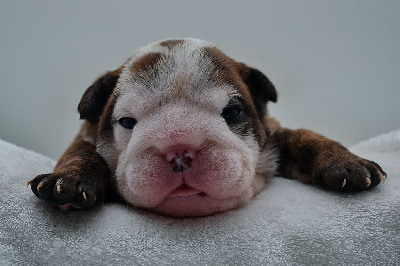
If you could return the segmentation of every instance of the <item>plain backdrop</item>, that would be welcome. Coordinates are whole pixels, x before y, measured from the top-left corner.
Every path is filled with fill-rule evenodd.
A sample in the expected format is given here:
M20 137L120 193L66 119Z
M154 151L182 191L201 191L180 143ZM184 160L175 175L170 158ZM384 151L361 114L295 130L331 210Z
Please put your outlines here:
M81 96L86 88L104 71L117 68L137 49L151 42L174 37L195 37L212 42L230 56L259 69L271 79L279 91L278 104L270 104L270 115L277 117L284 126L292 128L306 127L337 140L348 146L362 140L400 127L400 1L339 0L331 1L310 0L240 1L66 1L11 1L0 0L0 138L57 159L72 140L79 128L80 123L76 108Z

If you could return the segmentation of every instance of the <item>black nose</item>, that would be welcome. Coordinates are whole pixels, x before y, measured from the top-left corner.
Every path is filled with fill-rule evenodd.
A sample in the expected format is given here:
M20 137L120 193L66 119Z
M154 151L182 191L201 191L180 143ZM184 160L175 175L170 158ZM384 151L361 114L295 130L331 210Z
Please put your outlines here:
M178 153L176 153L170 162L172 165L172 170L177 173L181 173L185 171L191 167L192 162L193 158L191 158L190 154L186 151L180 154Z

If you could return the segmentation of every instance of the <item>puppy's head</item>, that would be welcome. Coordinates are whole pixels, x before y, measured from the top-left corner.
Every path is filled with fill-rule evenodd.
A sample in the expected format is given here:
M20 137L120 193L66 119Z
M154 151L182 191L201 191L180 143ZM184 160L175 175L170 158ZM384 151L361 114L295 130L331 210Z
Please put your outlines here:
M118 69L107 73L98 79L85 93L78 108L82 117L97 126L96 151L104 157L113 173L119 194L132 205L167 215L178 217L201 216L222 212L244 204L263 188L266 178L273 174L275 167L275 156L268 144L268 135L266 131L266 103L270 101L275 102L277 98L274 86L261 72L235 61L210 44L199 40L185 39L165 41L151 44L139 50Z

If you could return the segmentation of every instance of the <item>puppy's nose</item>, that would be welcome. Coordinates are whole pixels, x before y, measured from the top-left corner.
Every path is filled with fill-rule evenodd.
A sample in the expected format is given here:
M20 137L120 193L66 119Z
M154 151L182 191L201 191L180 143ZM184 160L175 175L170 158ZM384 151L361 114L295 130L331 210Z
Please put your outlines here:
M188 149L185 149L181 150L175 150L167 153L166 156L166 160L171 164L172 168L173 171L177 173L182 173L191 167L192 163L196 156L196 152L192 150Z

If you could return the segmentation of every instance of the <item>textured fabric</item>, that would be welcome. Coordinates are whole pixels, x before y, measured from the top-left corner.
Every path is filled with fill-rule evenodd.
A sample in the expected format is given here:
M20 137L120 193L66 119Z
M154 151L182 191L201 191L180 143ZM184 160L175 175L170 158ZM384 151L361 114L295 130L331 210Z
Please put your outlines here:
M273 178L262 192L245 207L209 217L185 219L172 219L122 205L110 204L89 210L64 213L37 200L26 183L37 174L50 172L55 162L43 156L0 140L0 265L184 265L261 265L399 265L400 259L400 131L394 131L360 143L350 150L379 163L388 174L386 183L368 191L357 193L337 193L283 178Z

